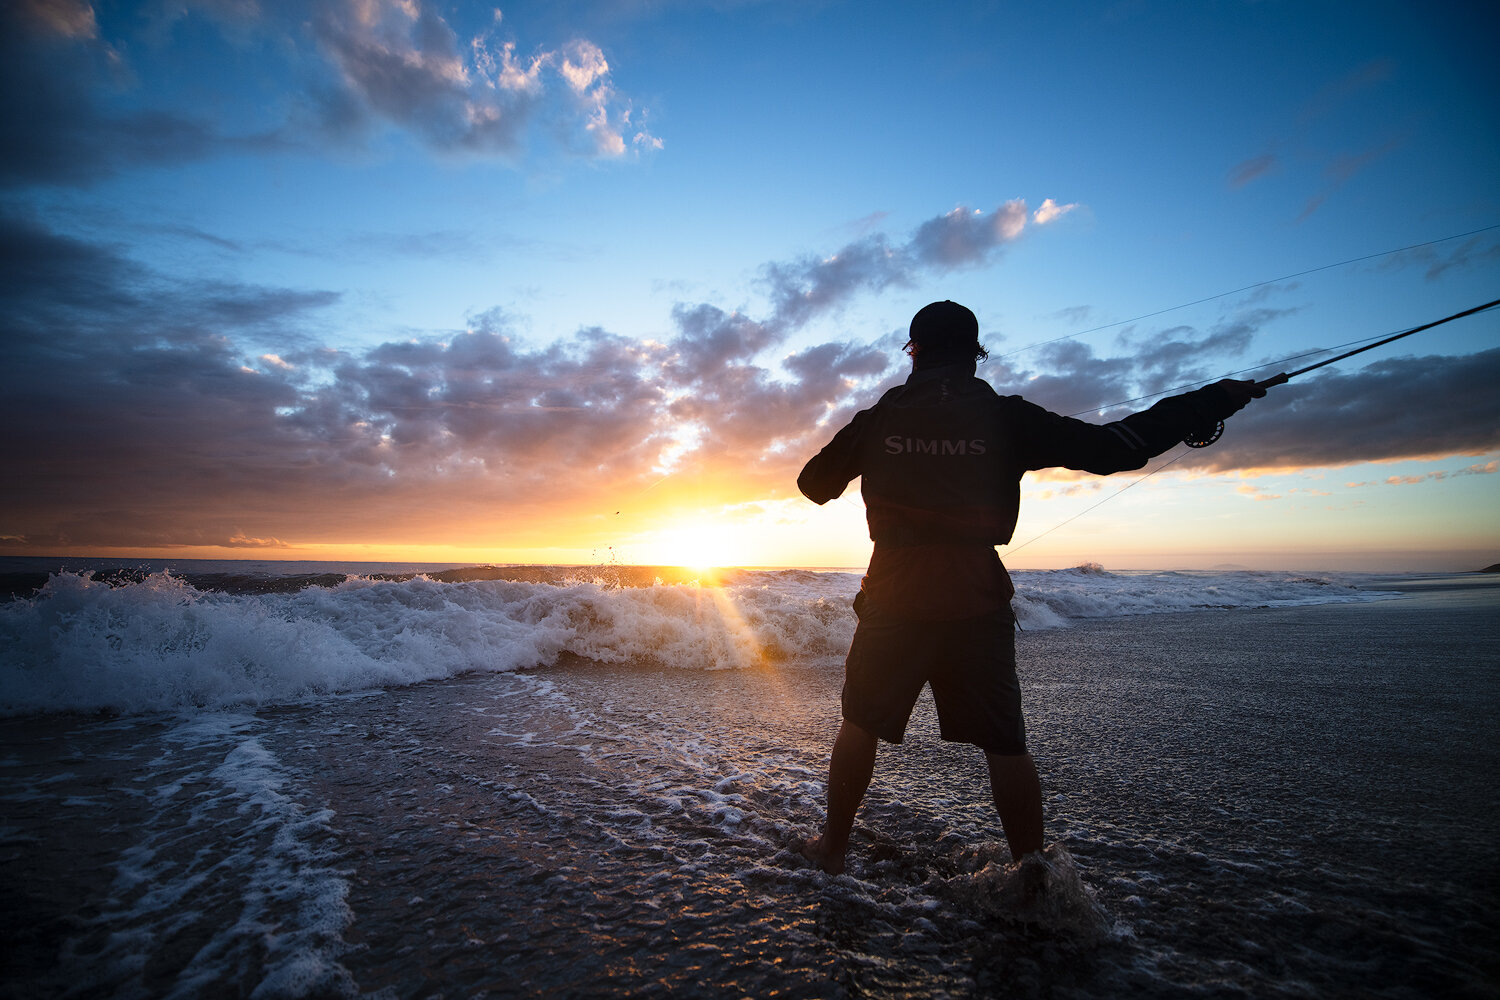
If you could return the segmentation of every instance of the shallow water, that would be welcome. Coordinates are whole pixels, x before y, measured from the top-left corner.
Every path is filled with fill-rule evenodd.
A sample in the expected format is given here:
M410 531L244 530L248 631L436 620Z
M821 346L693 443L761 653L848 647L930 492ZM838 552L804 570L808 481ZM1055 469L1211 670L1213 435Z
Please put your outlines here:
M568 657L521 673L479 674L262 709L101 719L52 715L7 721L0 758L6 991L14 996L544 996L733 995L812 997L981 996L1500 996L1495 936L1500 826L1493 775L1500 772L1500 621L1491 589L1450 591L1379 603L1100 619L1019 636L1029 723L1061 869L1048 910L1018 905L976 751L942 744L925 697L903 748L883 748L845 877L812 872L786 846L819 823L827 748L837 721L838 668L793 665L706 671Z

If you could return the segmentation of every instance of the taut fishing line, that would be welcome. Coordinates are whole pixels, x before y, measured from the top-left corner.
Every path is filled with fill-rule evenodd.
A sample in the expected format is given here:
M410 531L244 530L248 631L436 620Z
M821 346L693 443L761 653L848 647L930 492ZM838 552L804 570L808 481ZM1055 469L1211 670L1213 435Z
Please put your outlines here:
M1500 228L1500 223L1467 232L1391 250L1375 253L1315 267L1279 277L1256 282L1231 290L1161 309L1135 317L1105 324L1081 331L1036 343L994 356L999 360L1040 347L1162 315L1167 313L1272 284L1343 266L1414 250L1476 235Z
M1145 481L1186 456L1189 451L1181 451L1177 455L1100 500L1074 515L1047 529L1018 545L1006 545L1007 556L1031 544L1074 521L1115 498L1127 490Z
M1403 331L1392 335L1377 338L1363 346L1290 372L1283 372L1257 383L1255 387L1265 390L1285 383L1292 378L1406 337L1459 319L1489 311L1500 305L1500 298ZM1090 506L1027 540L1019 545L1007 546L1006 555L1014 553L1114 499L1127 490L1145 481L1186 456L1189 452L1182 452ZM1223 421L1219 421L1217 427L1190 435L1184 442L1190 449L1204 447L1217 441L1223 430ZM1284 359L1282 363L1337 349L1330 348ZM1145 396L1111 405L1116 406L1153 397ZM1174 389L1152 395L1165 395L1179 390ZM1192 385L1206 384L1218 379L1209 379Z
M1496 300L1394 334L1367 337L1261 364L1149 394L1076 412L1068 416L1079 416L1175 393L1198 387L1222 379L1334 351L1356 344L1366 345L1289 373L1283 373L1259 383L1260 387L1267 388L1284 383L1291 378L1408 336L1455 320L1487 311L1500 305L1500 300Z

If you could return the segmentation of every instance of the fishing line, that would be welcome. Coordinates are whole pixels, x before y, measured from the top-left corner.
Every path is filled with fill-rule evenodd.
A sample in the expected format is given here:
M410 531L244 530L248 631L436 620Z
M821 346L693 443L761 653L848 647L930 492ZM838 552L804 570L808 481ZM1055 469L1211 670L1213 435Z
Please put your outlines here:
M1156 392L1072 413L1066 416L1078 417L1194 389L1218 380L1261 370L1265 368L1319 355L1357 344L1362 344L1375 341L1386 335L1375 335L1287 357L1279 360L1262 363Z
M1283 372L1256 384L1260 388L1265 389L1286 383L1292 378L1383 345L1455 320L1482 313L1500 306L1500 298L1395 334L1375 339L1371 342L1340 355L1304 367L1292 372ZM1186 456L1190 451L1182 451L1172 458L1108 496L1019 545L1007 547L1006 554L1014 553L1116 498L1124 492L1145 481ZM1223 428L1223 421L1219 421L1217 429L1204 441L1195 441L1192 434L1185 442L1189 448L1201 447L1216 441ZM1305 353L1279 362L1310 356ZM1326 353L1324 351L1315 351L1310 354ZM1257 368L1267 367L1260 364Z
M1286 275L1253 283L1242 287L1158 310L1132 318L1105 324L1081 331L1036 343L994 356L999 359L1007 358L1040 347L1143 320L1268 285L1335 268L1434 245L1483 233L1500 228L1500 223L1467 232L1391 250L1366 255L1334 263L1327 264Z
M1019 545L1005 547L1007 557L1090 512L1117 497L1124 492L1145 481L1191 453L1185 450L1180 452L1174 457L1124 486L1112 494L1100 500L1076 514L1036 535Z
M1384 334L1358 339L1260 364L1149 394L1076 412L1068 415L1076 417L1172 394L1202 386L1218 380L1281 365L1358 344L1367 345L1285 375L1284 379L1279 375L1263 383L1262 387L1269 387L1296 376L1379 346L1460 318L1485 312L1500 305L1500 299L1394 334Z
M1339 355L1307 366L1289 373L1284 372L1257 384L1265 388L1284 383L1292 378L1383 345L1455 320L1488 311L1500 305L1500 299L1491 301L1428 323L1417 326Z

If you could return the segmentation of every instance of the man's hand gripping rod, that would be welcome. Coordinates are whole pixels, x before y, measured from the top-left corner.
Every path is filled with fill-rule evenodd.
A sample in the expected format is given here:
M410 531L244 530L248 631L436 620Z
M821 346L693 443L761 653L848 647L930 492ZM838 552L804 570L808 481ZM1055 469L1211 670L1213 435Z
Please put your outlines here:
M1253 384L1250 391L1253 397L1263 396L1269 388L1283 384L1293 378L1322 367L1445 323L1482 312L1500 305L1500 298L1432 322L1424 324L1289 373L1281 373ZM1200 448L1206 447L1216 442L1223 433L1225 423L1221 420L1212 428L1190 434L1184 441L1189 447Z

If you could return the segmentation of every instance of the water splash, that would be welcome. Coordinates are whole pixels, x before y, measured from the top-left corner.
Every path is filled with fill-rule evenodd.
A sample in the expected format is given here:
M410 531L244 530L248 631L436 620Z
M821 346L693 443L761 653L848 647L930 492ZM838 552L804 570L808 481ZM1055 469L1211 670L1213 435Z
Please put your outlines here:
M1009 852L1003 844L989 843L961 850L958 860L960 873L945 880L938 890L957 906L992 919L1031 926L1082 943L1098 943L1116 935L1115 924L1081 876L1073 858L1061 844L1055 844L1016 863L1009 861Z

